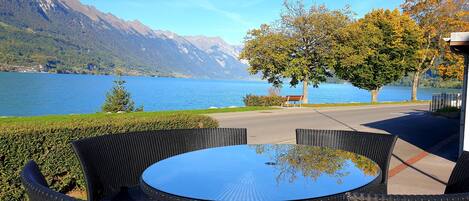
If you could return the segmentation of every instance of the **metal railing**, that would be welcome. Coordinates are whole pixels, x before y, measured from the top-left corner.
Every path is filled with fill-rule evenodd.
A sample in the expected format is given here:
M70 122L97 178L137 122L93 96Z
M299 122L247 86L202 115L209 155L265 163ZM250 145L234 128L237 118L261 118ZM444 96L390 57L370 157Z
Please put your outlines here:
M430 111L434 112L440 109L452 107L459 108L461 108L462 102L462 97L460 93L442 93L440 94L433 94L431 103L430 104Z

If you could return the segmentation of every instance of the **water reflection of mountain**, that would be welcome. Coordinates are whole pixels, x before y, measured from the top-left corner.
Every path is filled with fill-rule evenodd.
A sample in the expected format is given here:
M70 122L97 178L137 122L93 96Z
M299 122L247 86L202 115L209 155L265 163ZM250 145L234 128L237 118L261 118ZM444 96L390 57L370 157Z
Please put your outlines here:
M277 182L278 183L282 181L294 182L301 174L301 177L310 178L314 181L324 174L330 177L337 178L337 183L342 184L342 178L347 176L350 174L348 166L353 165L362 171L365 175L372 176L376 176L380 173L378 165L366 157L350 152L322 147L298 145L249 145L255 149L257 154L263 154L269 157L271 161L267 162L266 165L271 165L278 170L279 174L276 178Z

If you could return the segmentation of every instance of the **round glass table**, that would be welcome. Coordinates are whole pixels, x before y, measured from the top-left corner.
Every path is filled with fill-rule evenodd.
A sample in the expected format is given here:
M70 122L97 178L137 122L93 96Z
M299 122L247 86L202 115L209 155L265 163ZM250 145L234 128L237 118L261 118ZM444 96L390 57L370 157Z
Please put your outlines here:
M143 173L141 179L141 187L149 195L156 199L170 200L175 197L179 200L186 198L190 199L207 200L298 200L319 198L336 195L355 190L379 183L381 179L381 170L375 162L363 156L350 152L322 147L286 144L278 145L262 144L264 145L242 145L211 148L181 154L160 161L147 168Z

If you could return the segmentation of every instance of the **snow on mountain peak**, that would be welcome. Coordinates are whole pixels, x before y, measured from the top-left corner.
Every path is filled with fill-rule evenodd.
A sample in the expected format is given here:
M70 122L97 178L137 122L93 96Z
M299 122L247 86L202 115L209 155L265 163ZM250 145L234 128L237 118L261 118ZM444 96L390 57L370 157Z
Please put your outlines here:
M46 12L47 14L47 11L53 8L55 8L56 5L54 4L53 0L38 0L36 1L40 4L39 5L45 14Z
M239 56L239 51L237 47L229 44L219 37L194 36L185 36L186 39L192 43L197 47L200 49L204 50L206 52L211 53L215 51L220 51L236 58Z

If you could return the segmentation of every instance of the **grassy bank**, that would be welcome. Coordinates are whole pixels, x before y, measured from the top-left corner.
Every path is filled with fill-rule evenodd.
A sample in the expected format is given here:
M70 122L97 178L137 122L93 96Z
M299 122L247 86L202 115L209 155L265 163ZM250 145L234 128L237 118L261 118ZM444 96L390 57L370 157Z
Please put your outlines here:
M401 101L399 102L387 102L367 103L361 103L363 102L357 103L331 103L311 104L302 104L303 107L335 107L354 106L360 106L379 105L400 105L419 104L423 104L430 103L430 101Z
M118 114L95 113L93 114L81 114L59 115L36 116L24 117L6 117L0 118L0 124L7 123L39 123L37 124L45 123L66 122L73 121L88 120L92 119L94 120L119 118L123 116L130 118L151 117L155 117L164 115L175 114L209 114L216 113L239 112L267 110L277 109L276 108L268 107L262 107L255 106L251 107L226 108L214 109L190 110L159 111L153 112L141 112Z

